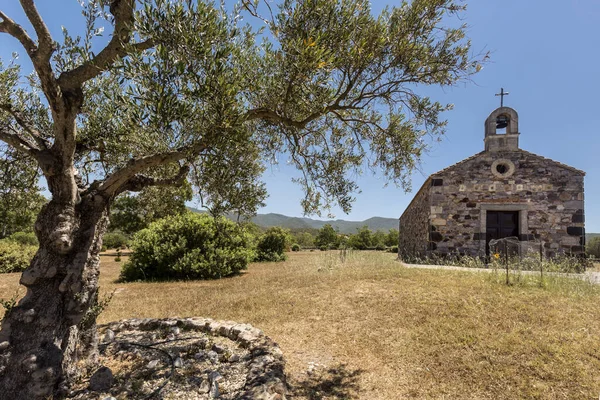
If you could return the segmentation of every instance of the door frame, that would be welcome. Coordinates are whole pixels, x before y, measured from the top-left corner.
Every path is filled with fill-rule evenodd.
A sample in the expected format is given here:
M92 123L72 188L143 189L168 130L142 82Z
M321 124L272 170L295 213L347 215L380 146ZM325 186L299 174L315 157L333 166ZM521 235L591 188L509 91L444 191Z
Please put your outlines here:
M487 211L505 211L518 212L519 219L518 224L519 236L519 240L529 240L530 238L528 226L528 211L530 207L529 204L517 203L480 203L480 230L479 251L481 256L485 258L486 252L487 217Z

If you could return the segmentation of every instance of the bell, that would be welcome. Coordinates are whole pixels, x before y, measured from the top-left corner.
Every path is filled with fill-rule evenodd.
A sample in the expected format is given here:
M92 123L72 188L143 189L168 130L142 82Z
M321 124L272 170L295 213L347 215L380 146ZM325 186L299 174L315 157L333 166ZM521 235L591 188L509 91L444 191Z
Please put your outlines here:
M503 129L507 127L508 125L508 120L506 116L502 115L500 116L498 116L496 120L496 128L499 129Z

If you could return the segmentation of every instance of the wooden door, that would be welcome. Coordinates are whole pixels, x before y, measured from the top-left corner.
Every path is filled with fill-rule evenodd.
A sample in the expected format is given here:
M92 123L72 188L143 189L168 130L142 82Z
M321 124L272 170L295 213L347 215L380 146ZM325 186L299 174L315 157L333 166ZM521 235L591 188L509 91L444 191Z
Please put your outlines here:
M519 237L519 211L487 211L486 224L486 254L489 254L489 242L493 239L497 239L509 237Z

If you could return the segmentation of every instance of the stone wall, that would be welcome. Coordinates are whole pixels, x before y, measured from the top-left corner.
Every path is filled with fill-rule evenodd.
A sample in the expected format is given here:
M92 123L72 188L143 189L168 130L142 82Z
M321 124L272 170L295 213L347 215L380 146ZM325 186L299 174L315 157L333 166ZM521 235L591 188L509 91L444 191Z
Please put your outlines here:
M145 380L149 381L153 378L160 377L164 385L154 392L157 396L145 394L144 398L158 397L183 399L192 398L233 398L243 400L286 400L288 389L285 377L285 361L282 352L276 343L265 335L262 331L248 324L243 324L231 321L217 321L206 318L168 318L164 319L132 319L115 322L99 327L104 333L104 342L100 347L110 354L103 355L106 360L124 355L130 364L146 365L142 371L146 375ZM165 353L171 361L171 372L175 367L185 379L170 379L171 375L163 373L170 367L157 370L160 355L164 358ZM149 351L157 361L141 363L141 350ZM99 398L93 389L81 393L75 400L82 399ZM115 393L116 388L112 392L118 398L133 398L131 389ZM191 350L203 343L201 347L212 344L207 350L196 354ZM219 388L228 387L226 379L231 379L228 392L223 396L219 396ZM120 379L126 387L130 376L126 380ZM210 383L204 391L202 382ZM217 338L228 339L217 342ZM110 346L114 347L111 353Z
M428 241L429 219L430 212L429 207L429 197L431 181L429 178L413 199L400 218L399 225L399 258L404 259L415 257L421 257L426 255L428 250Z
M506 152L482 152L436 174L430 178L438 184L431 187L431 208L429 234L430 248L441 254L454 253L485 255L486 211L493 210L519 211L519 234L521 240L539 240L543 242L548 256L552 256L560 252L579 253L584 252L584 174L578 170L522 150Z

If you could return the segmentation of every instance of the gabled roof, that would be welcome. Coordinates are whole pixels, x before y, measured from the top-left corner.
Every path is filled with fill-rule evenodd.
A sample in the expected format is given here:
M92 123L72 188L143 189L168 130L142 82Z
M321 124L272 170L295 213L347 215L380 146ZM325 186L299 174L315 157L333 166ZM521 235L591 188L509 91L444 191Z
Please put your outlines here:
M527 151L519 149L519 151L520 151L530 156L536 157L545 161L553 163L561 167L581 175L584 176L587 174L583 171L565 164L559 162Z
M458 162L447 167L437 172L430 175L430 179L433 176L441 174L449 171L460 165L472 160L478 157L484 153L485 153L485 151L481 151L481 152L475 154Z
M534 157L543 160L543 161L552 163L560 167L571 171L575 173L584 176L587 174L583 171L570 166L548 158L520 149L511 151L512 152L520 152L530 157ZM462 164L472 160L487 152L483 151L473 155L454 164L435 173L431 174L431 176L440 175L449 171Z

